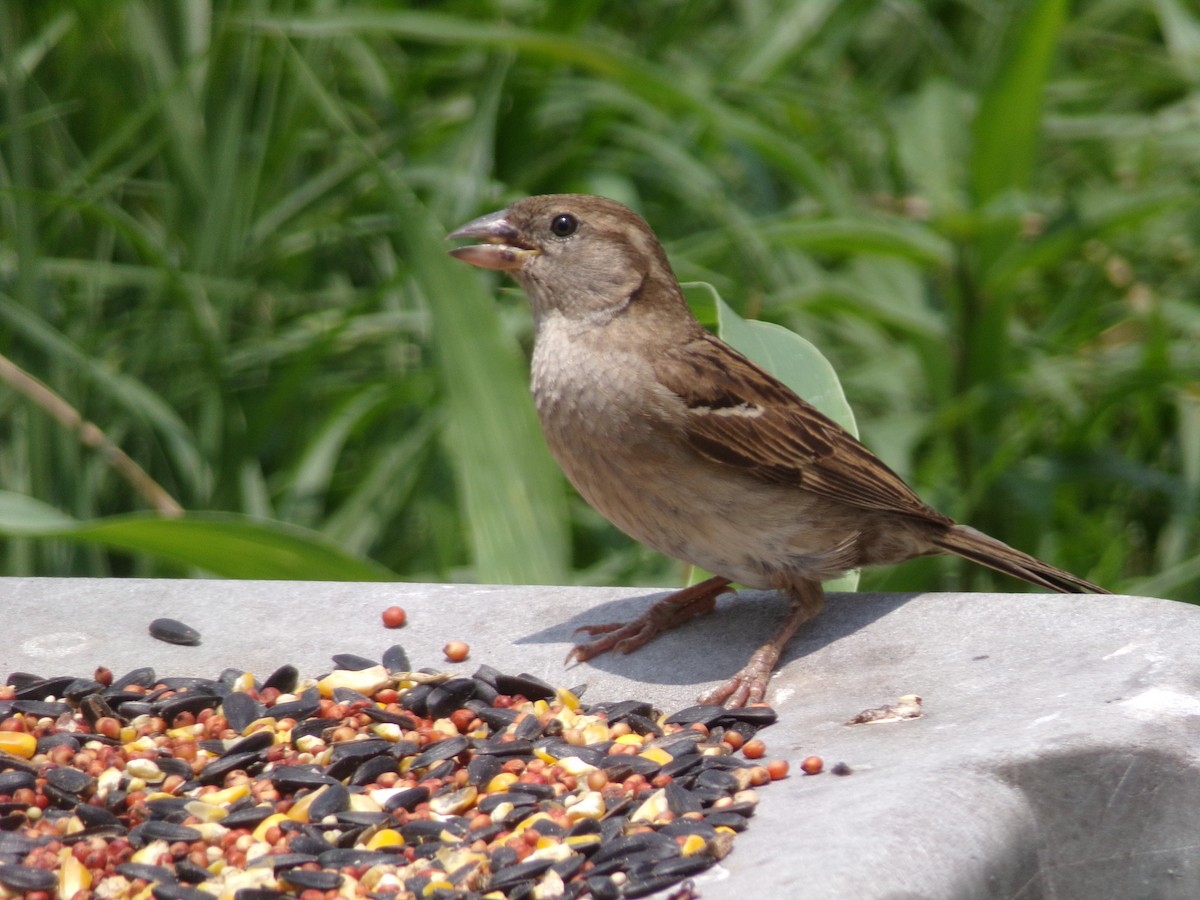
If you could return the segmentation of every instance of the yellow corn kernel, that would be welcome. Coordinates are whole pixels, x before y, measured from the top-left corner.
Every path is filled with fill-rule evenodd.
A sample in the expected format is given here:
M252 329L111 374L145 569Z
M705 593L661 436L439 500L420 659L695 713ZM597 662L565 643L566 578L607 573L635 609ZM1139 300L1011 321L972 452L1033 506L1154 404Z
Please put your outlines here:
M503 793L507 791L510 786L518 780L518 775L508 772L501 772L490 780L486 789L486 793Z
M202 795L198 799L206 803L219 806L228 806L249 795L251 790L248 785L242 784Z
M314 800L328 789L328 785L324 785L302 797L290 807L286 815L294 821L305 822L309 822L309 816L308 811Z
M368 841L366 845L368 850L375 850L386 847L399 846L404 845L405 841L402 835L397 831L393 829L382 829L372 836Z
M21 732L0 732L0 749L10 754L26 759L32 758L36 751L37 741L34 736Z
M527 829L531 827L536 827L537 824L544 821L552 822L554 821L547 813L539 811L521 821L513 830L513 835L516 836L522 834Z
M75 857L70 849L65 848L60 852L59 877L59 896L66 898L74 897L77 892L86 890L90 887L92 880L91 872Z
M263 820L255 829L252 834L255 841L265 841L265 835L270 828L288 820L288 815L281 813L274 813Z
M647 748L638 755L663 765L673 760L672 756L660 747L654 746Z

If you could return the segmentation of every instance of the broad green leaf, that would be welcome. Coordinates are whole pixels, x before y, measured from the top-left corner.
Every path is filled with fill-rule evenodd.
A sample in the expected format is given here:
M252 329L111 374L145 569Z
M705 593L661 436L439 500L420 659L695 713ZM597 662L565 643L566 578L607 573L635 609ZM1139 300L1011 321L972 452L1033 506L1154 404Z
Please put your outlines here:
M701 282L683 286L691 304L716 306L717 332L722 339L783 382L797 394L857 437L856 422L833 367L812 343L783 327L775 324L743 319L724 302L711 285ZM856 570L826 584L827 589L834 591L853 591L857 589L859 574Z
M857 428L853 413L846 399L839 380L831 364L810 341L779 325L742 318L727 305L711 285L698 282L683 286L690 303L714 305L716 311L717 333L722 339L782 381L798 395L857 437Z
M379 564L351 556L316 533L274 521L257 520L231 513L190 513L179 519L164 518L145 512L86 521L74 520L36 499L0 491L0 535L12 538L51 539L105 546L109 548L153 556L224 577L248 579L331 581L399 581L399 576Z

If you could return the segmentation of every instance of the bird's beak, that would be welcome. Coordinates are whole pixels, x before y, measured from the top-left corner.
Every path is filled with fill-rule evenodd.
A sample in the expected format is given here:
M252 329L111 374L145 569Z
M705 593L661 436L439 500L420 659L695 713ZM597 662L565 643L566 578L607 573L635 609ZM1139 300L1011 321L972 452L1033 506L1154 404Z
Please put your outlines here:
M470 264L487 269L510 271L522 268L528 260L540 254L540 250L521 241L517 230L507 218L507 210L502 210L475 219L448 235L449 239L473 238L484 243L455 248L449 252L454 257Z

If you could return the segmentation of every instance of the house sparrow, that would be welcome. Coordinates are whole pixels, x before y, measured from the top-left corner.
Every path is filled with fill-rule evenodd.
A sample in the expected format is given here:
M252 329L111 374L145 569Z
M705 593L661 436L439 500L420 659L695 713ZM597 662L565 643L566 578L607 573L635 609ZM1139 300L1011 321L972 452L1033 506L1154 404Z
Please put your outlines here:
M997 541L932 509L855 438L772 376L704 329L690 311L660 243L643 219L619 203L592 195L532 196L468 223L448 236L480 241L449 251L465 263L509 273L528 294L537 331L532 361L532 393L548 446L571 482L591 505L626 534L663 553L717 574L658 602L634 622L584 627L597 639L576 646L567 658L582 661L609 649L628 652L668 629L712 608L730 583L786 592L790 610L778 631L731 680L700 698L737 707L763 698L772 669L799 626L822 610L822 582L863 566L893 564L924 555L950 552L1052 591L1106 593L1103 589Z

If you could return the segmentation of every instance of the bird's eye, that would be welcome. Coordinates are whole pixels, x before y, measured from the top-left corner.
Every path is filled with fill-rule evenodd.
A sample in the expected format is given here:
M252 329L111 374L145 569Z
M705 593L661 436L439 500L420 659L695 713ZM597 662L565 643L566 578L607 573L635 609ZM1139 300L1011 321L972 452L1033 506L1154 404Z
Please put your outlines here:
M563 213L555 216L550 223L550 229L553 235L560 238L565 238L575 233L579 226L578 220L571 214Z

